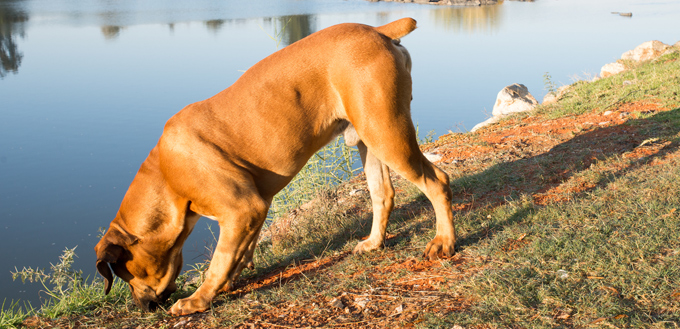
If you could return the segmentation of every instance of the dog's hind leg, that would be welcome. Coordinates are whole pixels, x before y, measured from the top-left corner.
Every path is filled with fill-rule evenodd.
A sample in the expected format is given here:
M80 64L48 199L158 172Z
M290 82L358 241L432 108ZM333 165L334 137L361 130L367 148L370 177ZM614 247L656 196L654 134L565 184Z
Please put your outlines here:
M378 143L373 136L366 138L362 135L362 140L367 144L369 153L373 153L378 159L415 185L423 192L433 205L436 218L436 236L427 244L424 255L432 260L442 257L451 257L455 251L456 236L451 205L452 195L448 175L425 158L420 151L415 138L415 130L412 134L388 133L389 136L382 136Z
M456 238L451 205L452 195L448 175L428 161L420 150L417 142L415 129L410 116L411 86L409 72L403 67L393 72L377 69L375 81L396 81L396 83L373 84L371 89L353 89L353 102L347 102L348 116L362 142L367 146L368 152L372 154L384 164L418 187L427 197L433 205L436 217L436 236L426 245L425 256L431 259L454 255Z
M389 168L371 153L363 142L359 142L357 146L359 150L364 169L372 203L373 213L373 221L370 235L367 239L358 243L354 250L355 253L360 253L375 250L382 247L384 243L389 216L394 206L394 189L391 182Z

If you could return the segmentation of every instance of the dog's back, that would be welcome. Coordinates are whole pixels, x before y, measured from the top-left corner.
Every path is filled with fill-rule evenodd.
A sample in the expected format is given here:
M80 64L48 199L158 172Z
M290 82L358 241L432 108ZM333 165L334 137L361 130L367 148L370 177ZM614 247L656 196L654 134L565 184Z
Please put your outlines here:
M410 18L404 18L379 27L351 23L341 24L322 30L286 47L264 59L250 68L230 87L209 99L190 105L169 121L163 139L172 139L171 126L190 125L196 135L213 136L222 156L242 160L257 171L264 167L269 172L277 172L283 179L278 180L266 194L278 192L307 161L314 152L329 142L338 132L337 128L352 117L364 116L356 111L363 110L351 105L355 102L354 96L392 86L398 82L409 84L404 90L405 104L410 100L410 56L397 40L416 29L416 21ZM230 144L259 145L263 152L256 154ZM282 164L291 169L282 170L278 168ZM173 148L178 149L177 143L172 142Z

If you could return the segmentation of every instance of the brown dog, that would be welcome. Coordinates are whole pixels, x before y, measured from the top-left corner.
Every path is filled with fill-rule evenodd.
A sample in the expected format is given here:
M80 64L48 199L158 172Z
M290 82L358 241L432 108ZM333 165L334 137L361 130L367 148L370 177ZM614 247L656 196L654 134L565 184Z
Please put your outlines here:
M181 315L205 311L218 293L227 289L252 257L258 235L273 197L288 183L314 153L342 132L348 144L359 147L373 206L373 225L369 238L356 246L355 252L366 252L382 247L389 215L393 207L394 192L389 173L389 167L417 186L433 203L436 216L436 237L426 246L425 255L431 259L453 255L456 239L450 203L452 195L447 175L429 162L419 149L410 115L412 85L410 56L398 39L416 29L416 20L405 18L377 28L358 24L340 24L315 33L267 57L249 69L230 87L209 99L187 106L168 121L158 144L150 153L131 184L109 229L96 247L98 272L106 279L106 294L110 289L113 277L111 270L129 284L136 304L146 311L150 304L164 301L176 288L175 281L182 267L182 245L201 215L218 221L220 228L219 239L204 283L189 297L178 301L170 310L170 314Z

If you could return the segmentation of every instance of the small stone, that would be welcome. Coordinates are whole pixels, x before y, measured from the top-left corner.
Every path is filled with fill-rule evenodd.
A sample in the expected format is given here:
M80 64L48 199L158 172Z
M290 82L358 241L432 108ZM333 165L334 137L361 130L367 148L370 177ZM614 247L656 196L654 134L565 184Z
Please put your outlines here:
M558 279L563 279L563 280L568 278L569 276L568 272L562 269L561 269L556 272Z
M354 302L355 302L356 305L361 308L364 308L366 305L370 300L368 297L357 297Z
M344 308L345 306L342 301L338 298L333 298L329 303L330 306L336 308Z
M614 112L610 111L607 111L602 114L606 116L613 114L612 113Z
M363 190L361 189L356 189L349 192L350 197L351 196L357 195L363 193Z

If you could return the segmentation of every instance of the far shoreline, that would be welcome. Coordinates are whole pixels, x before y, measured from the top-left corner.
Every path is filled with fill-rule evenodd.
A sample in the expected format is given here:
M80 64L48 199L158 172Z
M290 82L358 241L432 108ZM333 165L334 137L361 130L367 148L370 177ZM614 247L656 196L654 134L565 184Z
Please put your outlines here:
M434 5L457 6L474 6L491 5L495 5L503 1L501 0L366 0L372 2L386 2L409 3L423 4ZM518 0L521 1L529 1L533 2L533 0Z

